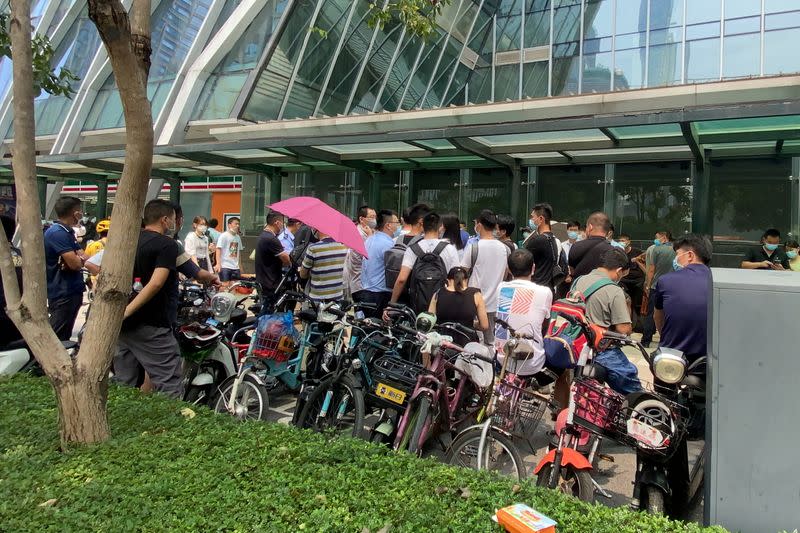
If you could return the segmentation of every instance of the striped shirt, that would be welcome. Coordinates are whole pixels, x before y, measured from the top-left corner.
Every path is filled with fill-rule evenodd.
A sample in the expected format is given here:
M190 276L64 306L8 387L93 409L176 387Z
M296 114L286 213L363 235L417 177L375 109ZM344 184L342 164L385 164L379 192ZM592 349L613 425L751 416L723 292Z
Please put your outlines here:
M343 271L348 249L343 244L339 243L328 237L316 243L309 245L301 266L309 271L308 295L311 299L324 301L341 299L343 295Z

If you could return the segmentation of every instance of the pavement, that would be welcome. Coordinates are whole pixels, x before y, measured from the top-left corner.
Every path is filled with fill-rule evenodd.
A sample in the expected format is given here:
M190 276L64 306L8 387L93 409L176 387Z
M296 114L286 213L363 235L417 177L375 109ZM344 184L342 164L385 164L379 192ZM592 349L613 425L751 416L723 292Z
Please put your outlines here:
M599 460L596 469L592 475L594 480L609 495L608 499L598 491L595 496L596 502L612 507L628 506L631 497L636 466L636 455L630 448L605 440L599 451L605 456L611 457L613 461ZM533 452L523 444L523 449L527 449L528 454L523 457L527 473L530 477L536 465L546 453L550 438L549 432L553 429L553 423L546 412L532 439ZM268 421L290 425L296 402L294 394L283 391L279 388L270 397L270 410ZM638 369L640 380L652 383L652 376L648 364L638 350L626 346L623 350ZM446 452L439 443L434 443L426 449L424 455L443 459ZM73 338L77 338L77 334L84 322L88 306L86 301L76 321ZM702 450L702 442L690 442L690 464ZM692 521L702 522L703 507L701 501L691 515ZM657 346L658 335L652 345ZM640 334L634 334L635 338L640 338ZM369 417L366 422L370 423Z

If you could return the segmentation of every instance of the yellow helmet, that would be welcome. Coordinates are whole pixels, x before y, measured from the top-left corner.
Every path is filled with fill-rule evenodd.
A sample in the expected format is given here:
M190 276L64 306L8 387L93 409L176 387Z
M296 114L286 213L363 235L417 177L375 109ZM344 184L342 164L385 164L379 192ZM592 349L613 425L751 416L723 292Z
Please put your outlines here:
M106 219L99 221L96 225L96 231L99 233L106 232L109 230L110 226L110 220Z

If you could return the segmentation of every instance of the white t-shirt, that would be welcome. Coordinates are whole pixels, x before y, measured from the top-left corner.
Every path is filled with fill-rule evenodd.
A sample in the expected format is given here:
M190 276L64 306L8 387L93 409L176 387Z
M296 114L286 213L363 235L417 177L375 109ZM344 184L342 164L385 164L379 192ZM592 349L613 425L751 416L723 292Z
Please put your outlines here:
M484 299L487 313L497 312L498 288L505 276L510 249L500 241L495 239L483 239L467 246L463 254L462 265L468 268L472 268L472 273L468 285L480 289ZM472 246L478 246L478 254L475 267L472 264Z
M522 356L516 360L522 362L516 369L513 362L509 362L508 370L521 375L532 375L538 373L544 367L545 361L542 332L542 325L549 317L552 300L552 293L550 289L526 280L511 280L513 281L500 283L498 300L497 317L506 322L518 333L532 335L534 340L521 339L517 349L517 354L524 354L531 353L530 357ZM495 327L495 346L501 364L504 357L503 348L509 336L507 330L498 323Z
M244 250L240 236L231 234L229 230L221 233L216 243L217 248L221 250L221 268L232 269L240 269L240 265L239 260L241 251Z
M207 235L199 236L194 231L186 235L184 246L186 253L191 256L195 256L198 260L204 259L210 263L210 260L208 248L209 241Z
M453 268L459 265L458 253L455 246L449 243L449 241L442 239L423 239L417 242L424 253L432 252L440 242L446 242L449 244L441 251L441 257L444 263L447 273ZM407 267L412 270L417 258L417 256L409 245L405 252L402 263L402 267Z

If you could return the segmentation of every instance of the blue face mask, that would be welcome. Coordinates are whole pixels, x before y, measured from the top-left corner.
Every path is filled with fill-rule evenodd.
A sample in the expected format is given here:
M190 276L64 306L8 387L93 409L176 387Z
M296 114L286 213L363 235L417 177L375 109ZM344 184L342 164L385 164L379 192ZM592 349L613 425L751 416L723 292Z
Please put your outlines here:
M653 242L655 246L660 246L662 244L660 240L655 238Z
M613 246L624 250L625 249L625 245L623 243L613 240L609 243Z
M534 222L533 219L529 219L528 223L528 227L533 230L536 230L537 228L537 227Z
M766 250L770 251L774 251L778 249L779 245L777 244L765 244L764 246Z
M577 240L579 236L579 233L574 231L568 231L567 234L568 234L568 238L572 240Z
M796 251L787 251L786 254L789 259L794 259L798 256L798 252Z
M402 230L399 224L394 232L393 237L395 238L399 237L402 233Z
M672 259L672 266L674 271L678 271L684 268L684 266L680 265L677 260L677 257Z

